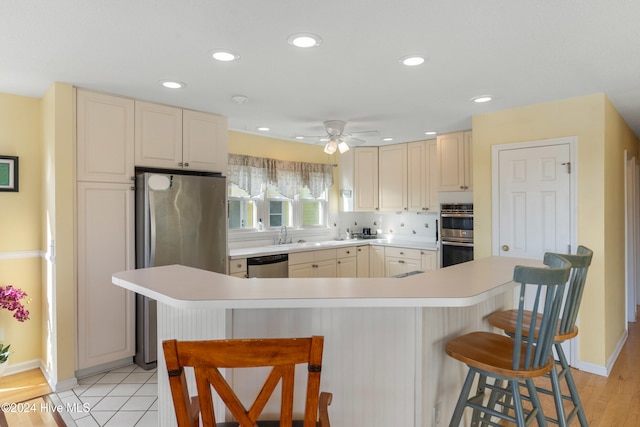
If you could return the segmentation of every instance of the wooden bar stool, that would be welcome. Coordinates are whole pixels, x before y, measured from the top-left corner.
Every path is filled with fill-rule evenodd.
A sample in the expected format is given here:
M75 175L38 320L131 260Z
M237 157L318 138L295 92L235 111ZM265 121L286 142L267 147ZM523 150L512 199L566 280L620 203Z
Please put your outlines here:
M553 395L557 418L548 418L548 420L564 427L569 426L577 414L581 427L587 427L588 423L568 362L562 347L562 343L577 336L579 328L575 325L584 289L587 273L593 257L593 251L583 246L579 246L575 255L559 254L571 263L571 275L562 312L561 319L554 337L554 346L557 358L554 364L560 369L554 368L549 373L551 388L545 388L538 385L537 390L542 393ZM516 332L518 310L506 310L493 313L488 317L489 324L504 331L508 335L512 335ZM572 402L573 408L569 413L565 415L564 400ZM560 386L560 381L564 379L570 395L564 395ZM532 315L531 311L525 311L524 317L529 319ZM538 330L533 333L537 334Z
M560 256L546 253L544 263L550 268L540 268L517 266L514 270L513 280L520 284L520 299L518 308L516 330L512 337L490 332L473 332L454 339L446 343L446 354L466 364L469 370L450 423L450 427L459 426L466 406L474 409L472 426L481 423L497 426L494 417L513 422L520 426L527 426L533 419L537 420L539 426L546 426L546 420L532 379L545 375L554 367L554 361L552 356L553 338L557 327L566 284L570 271L570 263ZM503 407L502 411L497 411L493 405L485 405L485 388L512 398L514 415ZM533 316L526 320L524 314L525 291L534 291L534 310L541 313L541 317ZM518 384L523 380L530 396L522 395ZM478 389L476 394L471 397L472 385L478 376ZM530 330L538 330L539 334L530 339L525 333ZM525 410L522 400L530 400L532 408ZM487 378L495 378L492 384L487 382Z
M183 341L171 340L163 341L163 345L173 402L179 427L197 427L201 416L203 426L223 427L293 427L330 427L327 407L331 402L332 394L319 392L323 345L323 336L314 336L309 338L249 339L194 341ZM258 367L273 367L255 400L247 409L218 369L225 368L253 368ZM308 372L304 420L293 421L294 377L296 364L308 364ZM281 384L281 407L279 420L257 421L278 384ZM212 397L212 389L217 392L236 422L216 422ZM198 395L190 399L184 369L185 367L192 367L195 375Z

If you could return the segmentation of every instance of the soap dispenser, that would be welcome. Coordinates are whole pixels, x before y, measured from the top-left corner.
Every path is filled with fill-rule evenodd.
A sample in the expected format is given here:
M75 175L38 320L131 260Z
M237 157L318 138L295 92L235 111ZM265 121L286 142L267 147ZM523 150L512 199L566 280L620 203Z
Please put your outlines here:
M264 226L261 218L260 217L258 224L258 229L259 231L263 231L264 230Z

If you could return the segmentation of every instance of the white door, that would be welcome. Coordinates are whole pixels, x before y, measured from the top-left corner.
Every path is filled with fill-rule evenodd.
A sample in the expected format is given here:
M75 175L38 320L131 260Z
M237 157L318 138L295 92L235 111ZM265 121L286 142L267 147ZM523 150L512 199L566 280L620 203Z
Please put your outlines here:
M538 259L542 259L545 252L567 253L572 241L571 178L570 147L568 143L517 148L510 149L503 147L497 152L498 178L498 217L494 219L494 226L497 219L498 227L493 230L498 232L498 236L494 240L494 255Z
M538 259L542 260L545 252L574 253L576 248L571 249L575 238L575 178L576 164L572 157L572 148L575 138L562 139L513 144L493 147L493 255ZM577 346L570 341L562 344L571 364L577 363ZM525 306L531 310L532 302L526 295Z

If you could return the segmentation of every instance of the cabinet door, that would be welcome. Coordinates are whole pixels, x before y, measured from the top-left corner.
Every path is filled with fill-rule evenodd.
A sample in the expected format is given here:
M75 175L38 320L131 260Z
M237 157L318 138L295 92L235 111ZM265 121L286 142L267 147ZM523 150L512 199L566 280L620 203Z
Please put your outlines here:
M427 141L418 141L407 144L407 205L409 211L418 212L429 209L429 190L428 181L429 177Z
M438 184L439 169L437 151L437 142L434 138L433 140L426 141L427 145L427 167L428 171L427 176L427 182L426 191L427 205L430 210L437 212L440 208L439 203Z
M315 265L312 263L303 263L301 264L289 265L288 270L288 278L306 278L315 277L315 268L311 265Z
M228 161L227 150L227 126L226 119L220 116L189 110L183 110L183 136L182 159L184 168L192 170L218 172L226 175Z
M117 272L135 268L134 239L134 192L129 184L97 183L79 182L78 187L77 209L78 216L78 369L84 369L132 357L135 352L134 293L112 284L112 275Z
M336 260L337 274L336 272L337 277L344 277L353 278L357 277L357 258L355 256L347 257Z
M333 278L337 277L337 264L335 259L331 260L328 260L316 262L314 263L315 277L322 278Z
M464 132L455 133L442 135L437 137L437 148L439 168L439 191L464 191L466 186L465 181L465 153Z
M359 246L356 251L357 265L357 277L361 277L366 278L370 277L370 246Z
M141 166L176 169L182 167L182 109L168 106L140 101L135 101L135 166Z
M471 191L473 188L473 166L472 159L473 161L472 151L472 131L465 131L463 136L464 140L465 169L465 181L466 191Z
M385 255L383 246L370 246L370 277L374 278L379 277L385 277Z
M358 147L354 149L354 172L355 202L354 211L375 211L379 209L378 164L378 147Z
M379 147L379 209L383 211L405 211L408 209L407 204L407 144L395 144L386 146Z
M134 176L134 100L82 90L77 90L77 118L76 122L77 140L77 180L82 181L128 183Z
M421 270L433 270L438 268L438 251L421 251Z

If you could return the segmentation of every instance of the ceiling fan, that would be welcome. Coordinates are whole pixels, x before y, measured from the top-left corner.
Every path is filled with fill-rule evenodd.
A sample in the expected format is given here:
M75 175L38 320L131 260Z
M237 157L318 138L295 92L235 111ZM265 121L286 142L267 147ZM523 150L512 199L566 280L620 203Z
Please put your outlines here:
M320 141L326 142L324 152L328 154L333 154L337 151L343 153L349 150L350 148L349 144L355 145L359 145L367 141L355 137L351 134L344 133L346 122L341 120L329 120L324 122L325 130L327 135L323 137L320 137ZM362 132L354 132L361 135L366 134L379 135L379 131L366 131Z

